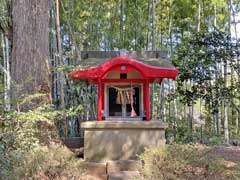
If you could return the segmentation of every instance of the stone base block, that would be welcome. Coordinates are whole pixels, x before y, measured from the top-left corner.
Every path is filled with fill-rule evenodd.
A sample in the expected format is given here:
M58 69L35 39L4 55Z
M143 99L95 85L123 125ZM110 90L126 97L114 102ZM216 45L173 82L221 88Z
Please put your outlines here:
M145 147L150 147L163 146L165 143L165 130L168 125L159 121L152 121L148 122L144 121L103 121L101 122L93 121L91 122L85 122L81 124L81 127L85 129L84 140L84 158L86 161L99 162L106 162L110 160L124 160L135 159L143 152Z

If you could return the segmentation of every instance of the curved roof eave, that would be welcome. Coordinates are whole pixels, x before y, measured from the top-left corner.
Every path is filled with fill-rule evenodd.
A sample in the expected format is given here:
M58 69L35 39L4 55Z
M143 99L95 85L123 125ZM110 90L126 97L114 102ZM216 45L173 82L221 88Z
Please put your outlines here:
M124 65L129 65L135 68L146 78L167 78L176 79L176 77L179 73L177 69L173 68L151 66L138 61L132 58L123 56L119 56L119 57L114 58L96 67L82 70L74 70L71 72L71 76L73 80L82 79L101 79L103 75L107 73L109 71L114 67Z

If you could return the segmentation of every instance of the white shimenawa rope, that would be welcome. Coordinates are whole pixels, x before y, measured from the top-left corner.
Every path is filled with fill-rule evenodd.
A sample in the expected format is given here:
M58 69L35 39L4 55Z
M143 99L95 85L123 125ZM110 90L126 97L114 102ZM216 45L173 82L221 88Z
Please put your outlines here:
M137 116L137 115L134 109L133 102L133 95L134 87L133 87L131 82L131 87L129 88L125 88L117 87L112 85L109 87L111 87L117 90L118 93L117 102L119 102L119 104L131 104L131 117L133 117ZM131 94L131 95L129 98L129 90ZM124 91L126 99L124 97L123 93ZM130 99L130 103L128 103L126 102Z

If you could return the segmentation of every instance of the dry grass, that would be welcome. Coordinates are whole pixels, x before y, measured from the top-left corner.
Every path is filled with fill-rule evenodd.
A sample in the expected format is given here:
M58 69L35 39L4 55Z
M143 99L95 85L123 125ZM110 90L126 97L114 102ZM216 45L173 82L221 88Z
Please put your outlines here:
M226 147L222 146L214 147L209 147L201 145L170 145L163 148L155 148L147 149L141 157L144 162L142 173L144 179L148 180L157 179L162 180L160 179L172 180L176 179L178 180L182 179L195 180L203 180L207 179L216 180L227 180L240 179L240 147Z

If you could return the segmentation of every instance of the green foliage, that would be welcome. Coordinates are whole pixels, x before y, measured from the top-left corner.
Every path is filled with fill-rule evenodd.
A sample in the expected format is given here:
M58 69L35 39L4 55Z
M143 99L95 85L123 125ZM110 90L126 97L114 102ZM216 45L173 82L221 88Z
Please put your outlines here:
M75 157L74 153L73 153L59 143L60 142L55 124L62 119L62 113L53 109L53 107L48 104L26 112L8 112L0 116L0 124L2 125L0 129L0 180L15 180L44 179L48 180L55 179L81 179L84 172L84 166L82 161Z
M75 40L78 47L84 50L113 50L117 48L125 48L131 50L144 50L146 46L147 36L150 36L148 24L148 6L149 1L124 1L124 5L123 12L121 12L121 1L115 0L92 1L91 3L82 0L76 1L71 1L63 0L61 8L61 21L64 28L63 32L70 33L68 44ZM162 18L156 18L157 30L167 30L167 16L169 12L171 2L167 1L162 1L156 8L157 16ZM67 52L71 49L65 48Z
M9 132L4 132L6 133L0 133L0 180L2 176L2 180L3 179L9 175L11 175L12 165L10 152L14 146L14 136ZM0 131L1 132L1 129Z
M0 122L1 126L0 131L0 177L4 179L14 179L16 175L14 171L23 166L28 155L33 153L38 150L43 146L49 145L52 141L56 141L58 138L57 132L55 126L55 122L59 119L61 119L61 112L54 110L50 105L45 105L36 109L25 112L19 112L15 111L11 112L7 112L0 116ZM31 171L31 167L27 170ZM20 177L15 179L21 179Z
M210 140L208 140L210 145L222 145L224 142L224 138L222 137L217 136L213 136L208 139Z
M180 130L185 128L189 129L191 119L184 115L183 118L183 105L191 106L192 104L196 105L201 97L206 106L202 116L205 123L203 133L213 134L216 124L213 117L221 110L222 101L227 99L230 104L233 104L239 109L239 90L239 82L235 81L232 85L225 88L223 78L220 74L222 65L227 63L230 68L234 70L234 73L239 74L239 67L234 58L238 56L239 50L239 45L232 39L233 33L229 31L229 20L230 16L229 1L223 0L218 1L164 0L159 1L139 0L134 1L128 0L121 1L119 0L97 0L89 2L81 0L77 1L62 0L60 4L61 30L64 36L63 40L64 66L57 69L61 71L68 72L72 65L81 65L78 50L103 50L107 51L121 48L125 48L129 50L149 50L155 36L156 50L167 50L173 62L180 71L175 91L171 86L161 95L164 100L159 100L159 93L155 91L154 97L157 101L154 102L153 119L166 119L171 125L182 119L187 123L175 130L175 140L182 142L198 141L200 136L199 130L197 133L191 133L192 129L184 131ZM68 115L73 119L94 119L96 116L96 87L83 86L83 84L75 86L68 78L66 85L65 92L67 103ZM232 1L232 6L236 16L239 11L239 1ZM178 114L176 115L171 112L174 104L174 99L178 105ZM163 113L163 109L167 110L165 106L169 106L169 113ZM198 9L200 6L200 19L198 19ZM200 23L200 30L197 34L197 27ZM154 2L154 14L152 10L152 2ZM200 112L196 108L194 112ZM60 104L57 100L55 104ZM153 19L155 23L153 28ZM232 121L236 120L232 117Z
M230 95L235 91L235 88L224 88L223 79L219 74L221 69L217 68L217 64L220 63L226 64L226 60L237 73L239 69L233 65L237 62L235 62L234 57L239 56L238 45L232 43L230 38L230 34L219 30L216 30L212 32L206 32L194 33L188 37L184 39L177 49L177 53L174 57L173 60L175 64L180 71L180 75L178 77L178 90L179 94L182 94L181 98L182 102L187 103L192 102L196 98L202 96L202 97L214 99L213 95L217 93L219 94L218 98L230 98L234 96ZM189 80L194 81L194 85L188 89L183 89L183 82ZM209 82L215 75L219 76L215 84L210 84ZM214 89L220 91L213 94Z
M177 143L184 144L193 144L201 141L201 137L200 133L196 131L196 132L191 131L187 126L179 126L175 128L170 128L166 129L166 138L167 144Z
M19 106L21 107L22 106L28 105L26 106L32 106L30 105L35 103L33 102L37 99L40 99L47 96L47 94L40 93L36 93L36 94L25 96L27 97L24 97L18 105Z
M5 33L10 29L12 25L11 12L12 7L11 0L0 0L0 31L4 31Z
M44 143L44 144L50 142L52 138L56 138L56 133L54 136L54 134L56 130L54 127L54 123L61 117L61 113L57 111L53 111L52 107L46 106L44 107L40 107L33 111L24 112L16 113L15 118L17 119L17 123L19 123L19 127L17 127L17 130L15 135L16 139L16 142L21 149L24 150L28 150L36 148L41 144ZM41 131L43 130L40 128L45 128L45 131ZM48 138L50 139L45 139Z
M169 110L167 121L170 127L166 133L167 143L193 143L202 140L202 133L210 144L219 144L223 141L221 136L213 136L215 125L213 115L221 110L221 101L226 100L232 105L231 109L239 107L239 95L240 83L236 81L225 89L222 76L217 77L221 72L220 68L216 68L216 64L226 64L239 75L239 66L233 58L239 55L239 45L233 43L229 30L229 14L228 1L224 0L202 1L180 0L168 0L154 1L154 15L155 27L153 31L151 0L128 0L122 1L118 0L97 0L91 1L81 0L75 1L61 0L60 5L63 54L64 65L58 66L57 58L56 43L51 45L51 55L54 73L53 88L55 94L54 103L58 109L60 105L58 96L59 82L58 72L69 73L74 66L80 63L77 50L112 50L120 48L125 48L129 50L148 50L151 45L151 41L155 36L156 50L167 50L171 52L173 62L180 71L177 87L177 94L172 91L170 85L168 95L163 103L155 102L157 109L164 108L168 102ZM66 173L67 170L74 169L74 173L80 172L75 169L74 161L60 149L45 150L41 147L48 144L57 137L57 130L61 133L62 123L61 113L52 107L37 103L46 95L40 94L27 96L19 104L19 111L25 110L26 105L30 107L31 111L21 112L10 112L0 115L0 178L7 179L32 179L41 174L52 179ZM146 163L148 159L152 164L152 169L157 170L146 174L146 178L158 179L164 177L171 179L178 178L183 172L185 180L184 168L197 160L199 151L193 146L182 146L174 145L162 149L148 150L143 157ZM66 76L64 92L66 103L67 120L69 124L96 117L96 102L97 88L82 81L73 82ZM201 96L206 104L203 113L204 124L203 129L197 128L189 129L189 123L191 119L182 114L184 104L190 106L198 101ZM8 30L11 26L11 0L0 0L0 21L1 31ZM51 11L52 17L51 21L50 40L55 41L55 6ZM172 114L172 105L176 98L178 102L178 114L176 118ZM236 14L239 12L239 1L231 1ZM1 85L1 93L0 107L4 103L3 96L5 87ZM230 134L235 137L239 136L232 126ZM197 19L199 2L201 7L200 20ZM201 26L201 32L195 33L199 22ZM70 129L69 134L73 136L77 134ZM0 81L4 83L4 78L1 73ZM216 16L217 23L216 28L213 20ZM191 86L186 83L190 80L193 82ZM66 175L68 180L74 177ZM158 97L159 93L155 93L154 97ZM58 124L56 131L54 124ZM205 167L200 165L204 172ZM159 119L164 118L154 115ZM231 122L235 123L232 116ZM47 166L48 156L50 161ZM123 1L124 6L120 7ZM214 79L214 83L210 82ZM68 162L72 163L73 167Z
M87 119L96 119L97 93L97 88L96 86L91 84L87 84L86 81L82 80L77 80L79 81L68 81L68 88L66 92L67 97L72 100L69 104L66 105L68 117L74 117L80 116L84 119L85 117L85 121ZM88 118L86 117L88 112L89 116ZM92 109L95 109L95 111L90 110Z
M59 65L57 69L57 73L58 72L70 73L72 70L72 68L73 70L75 66L71 65L67 65L66 64L62 65L61 66Z
M4 180L17 180L22 179L20 180L39 179L63 179L61 178L70 179L79 179L84 173L84 168L83 161L75 157L75 155L70 151L66 147L55 146L53 147L41 147L24 155L19 156L18 154L14 154L12 161L14 167L11 173L5 174Z
M73 107L72 107L69 109L68 109L67 113L69 117L73 117L76 116L84 111L83 105L80 104L80 105Z
M178 144L192 144L201 143L209 145L224 145L224 137L220 135L217 135L208 128L213 126L211 125L206 125L205 129L203 126L197 127L193 127L195 128L191 131L188 126L187 124L181 123L178 122L176 127L170 127L166 129L165 133L166 143L169 144L173 144L177 143ZM186 121L187 120L182 120L182 122ZM235 129L231 130L234 131L234 130Z

